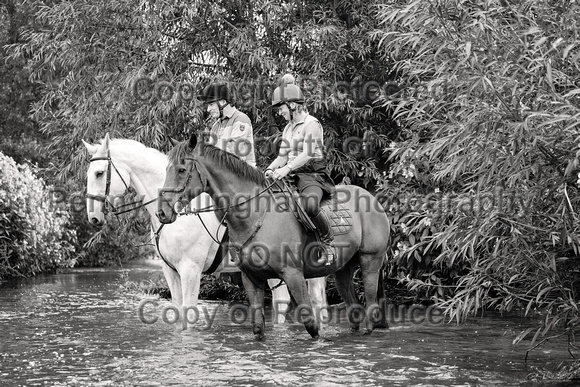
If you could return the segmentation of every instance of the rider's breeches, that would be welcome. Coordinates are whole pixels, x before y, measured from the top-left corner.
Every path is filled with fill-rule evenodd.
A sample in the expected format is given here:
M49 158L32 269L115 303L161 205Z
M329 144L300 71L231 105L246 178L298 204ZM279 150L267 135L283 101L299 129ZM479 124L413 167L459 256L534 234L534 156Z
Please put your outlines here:
M304 189L301 194L301 198L303 206L307 214L312 218L316 217L320 211L320 203L322 199L324 192L320 187L312 185L305 188Z

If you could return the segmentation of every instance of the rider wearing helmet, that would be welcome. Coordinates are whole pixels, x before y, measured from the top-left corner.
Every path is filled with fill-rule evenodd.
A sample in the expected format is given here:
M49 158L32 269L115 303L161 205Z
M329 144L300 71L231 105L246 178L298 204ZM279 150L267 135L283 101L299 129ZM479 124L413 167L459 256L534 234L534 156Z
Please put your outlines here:
M335 257L335 250L332 244L333 234L328 216L320 207L320 203L324 195L332 195L334 191L334 184L327 172L323 151L323 129L319 121L308 113L304 105L305 100L303 92L294 82L294 77L286 74L282 79L282 84L273 91L272 98L272 106L277 109L277 113L288 121L282 133L282 141L278 157L268 166L265 173L266 177L281 179L289 175L295 179L296 186L301 195L303 206L318 230L327 264L331 264Z
M210 134L209 143L219 148L235 155L255 168L256 164L254 145L253 130L251 122L248 116L231 105L232 100L228 89L228 85L224 83L212 83L204 88L197 98L207 104L207 111L212 118L216 120L211 127Z

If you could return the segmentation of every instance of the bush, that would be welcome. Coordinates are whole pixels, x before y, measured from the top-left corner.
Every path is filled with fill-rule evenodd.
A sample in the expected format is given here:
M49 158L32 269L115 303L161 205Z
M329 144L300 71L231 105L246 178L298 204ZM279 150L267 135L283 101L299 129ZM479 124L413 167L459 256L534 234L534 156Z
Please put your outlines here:
M60 267L69 267L75 264L74 253L74 246L76 242L76 232L68 227L70 217L67 211L59 208L51 208L48 192L43 181L37 178L30 167L23 165L19 165L11 158L0 152L0 278L12 276L28 276L47 271L53 271Z
M445 1L410 0L404 2L392 1L378 11L381 28L372 34L380 42L382 59L391 61L400 90L395 94L381 96L378 102L400 123L404 136L389 152L392 173L380 186L386 193L396 189L423 202L424 206L407 206L403 210L393 207L394 239L399 251L398 262L410 274L406 279L411 288L427 292L453 318L459 322L483 309L496 309L505 313L522 307L527 316L539 308L546 316L537 326L518 335L516 343L533 333L532 347L549 332L565 331L572 341L580 323L577 304L579 287L580 219L577 214L579 191L576 161L564 172L579 143L578 128L580 114L578 74L579 43L577 33L580 8L571 1L551 2L528 0L515 2L495 1Z

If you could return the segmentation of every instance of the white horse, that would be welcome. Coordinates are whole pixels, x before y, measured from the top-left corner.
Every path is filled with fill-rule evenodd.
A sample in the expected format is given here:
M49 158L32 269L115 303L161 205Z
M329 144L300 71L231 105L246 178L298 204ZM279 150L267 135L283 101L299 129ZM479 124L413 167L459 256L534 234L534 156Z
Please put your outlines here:
M142 203L150 215L152 239L157 238L157 252L163 260L162 269L171 293L172 303L178 308L197 305L202 274L211 268L215 274L240 271L228 254L216 267L214 259L220 247L219 243L225 230L213 213L207 212L200 213L199 217L191 215L179 217L174 223L162 226L155 214L157 205L158 189L164 185L168 160L166 155L137 141L125 139L110 139L108 133L98 146L82 141L92 158L87 173L87 213L89 221L95 225L103 225L106 212L115 205L109 199L121 197L131 186L142 199ZM290 301L290 296L286 285L275 279L270 279L268 284L272 289L275 323L283 323ZM324 314L327 303L325 291L325 278L308 279L309 292L313 305ZM192 203L192 207L211 206L211 199L208 195Z

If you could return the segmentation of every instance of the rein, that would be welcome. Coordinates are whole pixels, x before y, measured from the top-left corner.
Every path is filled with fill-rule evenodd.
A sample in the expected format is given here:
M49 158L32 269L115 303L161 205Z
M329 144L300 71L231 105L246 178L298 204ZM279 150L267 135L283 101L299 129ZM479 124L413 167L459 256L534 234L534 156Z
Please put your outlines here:
M244 243L239 246L234 245L228 242L224 245L217 237L219 230L219 226L216 232L216 238L212 235L199 214L206 212L224 211L224 215L218 224L222 225L230 209L243 205L260 196L267 191L271 192L271 188L279 182L274 180L259 192L245 200L234 205L228 205L224 207L217 207L215 203L209 206L199 209L190 210L190 208L176 214L180 216L193 214L197 215L200 221L207 233L220 247L231 248L235 250L236 254L240 254L244 246L248 244L256 235L262 227L265 216L266 218L267 210L260 214L260 218L254 227L253 231L248 237ZM205 191L207 184L207 179L203 179L201 174L197 165L198 160L194 157L186 157L183 159L192 161L192 165L189 169L188 174L183 185L177 188L160 190L159 197L163 197L164 192L182 193L186 190L188 185L192 178L194 167L198 174L202 183L202 190ZM215 260L211 268L206 272L211 273L216 269L213 267L220 263ZM270 289L274 290L285 284L282 279L278 284ZM219 249L216 255L216 260L219 253Z
M206 212L224 211L225 213L220 221L220 225L223 223L229 211L234 208L247 203L260 196L266 191L270 191L271 187L277 184L277 180L273 180L273 182L256 194L243 201L233 205L228 205L224 207L216 207L215 203L209 206L199 209L190 210L189 208L176 214L180 216L193 214L197 215L207 233L213 240L215 242L222 246L222 243L210 233L202 218L198 214ZM159 196L163 197L164 192L182 193L186 190L188 185L192 178L194 167L198 174L202 183L202 191L205 191L207 184L207 179L203 179L201 174L197 165L198 160L194 157L186 157L183 159L192 161L192 165L189 169L188 174L183 185L179 187L171 189L164 189L160 190ZM266 214L265 211L261 216L259 221L257 222L253 232L247 240L243 243L241 247L233 246L228 246L233 248L238 252L255 236L261 227Z
M256 194L245 200L234 205L228 205L224 207L218 207L214 204L200 209L187 210L177 213L178 216L194 214L197 215L200 213L208 212L223 211L227 214L231 209L247 203L260 196L265 192L271 190L269 189L277 183L276 179L272 183ZM184 160L192 160L193 162L185 181L181 187L170 189L162 189L158 195L162 197L164 192L183 193L187 188L187 186L192 177L193 166L194 166L203 184L202 190L205 191L207 184L207 180L202 179L197 164L197 159L194 157L185 157ZM225 218L225 214L223 218Z

